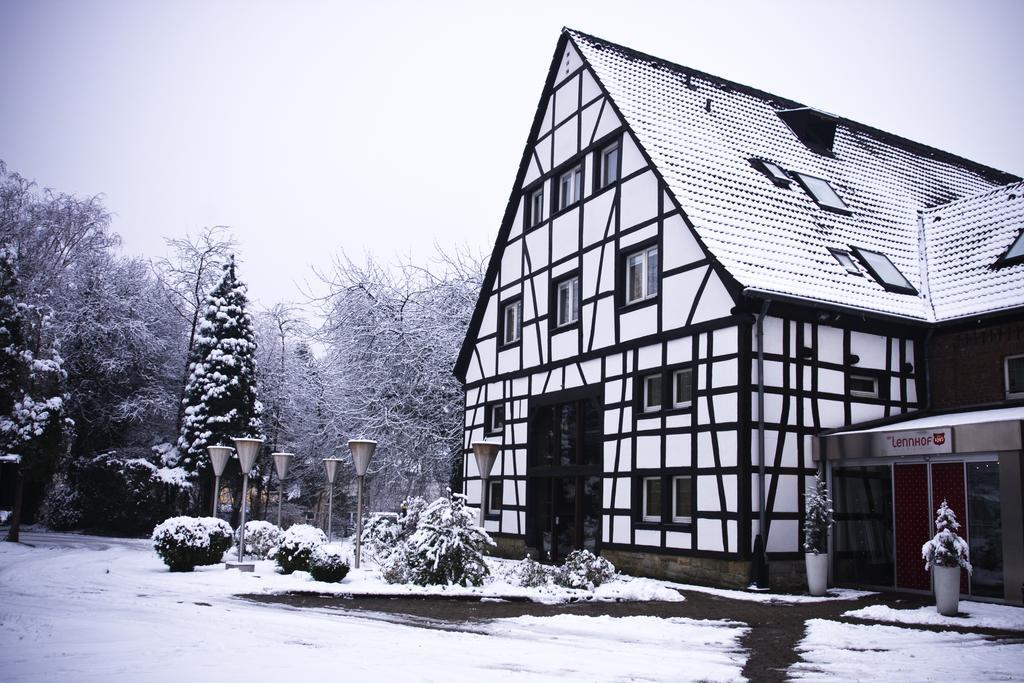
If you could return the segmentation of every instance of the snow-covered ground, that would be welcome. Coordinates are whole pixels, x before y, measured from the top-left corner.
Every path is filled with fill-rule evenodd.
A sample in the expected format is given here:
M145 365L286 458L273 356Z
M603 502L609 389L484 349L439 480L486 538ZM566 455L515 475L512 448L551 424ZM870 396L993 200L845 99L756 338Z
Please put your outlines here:
M794 679L840 681L898 681L902 683L945 681L977 681L1020 680L1024 675L1024 647L1019 643L992 642L982 635L947 632L934 632L882 625L860 625L813 618L807 622L807 634L798 647L802 661L790 667L787 674Z
M346 678L386 681L537 680L740 680L746 656L738 645L747 628L731 622L643 617L592 617L566 615L550 618L498 619L478 625L478 632L429 629L374 619L347 612L260 605L234 598L234 594L285 588L303 578L244 574L214 565L191 573L170 574L145 541L96 538L65 534L26 534L23 540L37 547L0 543L0 676L4 681L219 680L281 681L343 673Z
M968 628L986 628L1013 631L1024 631L1024 608L1014 606L966 601L959 601L959 611L962 616L948 617L939 614L933 605L914 609L897 609L884 605L871 605L861 609L844 612L843 616L871 620L907 624L915 624L941 626L954 626Z
M668 588L702 593L735 600L764 603L790 604L814 603L847 600L853 600L877 594L873 592L842 588L830 588L825 596L817 596L777 593L753 590L748 591L717 588L705 586L666 581L661 581L662 586Z

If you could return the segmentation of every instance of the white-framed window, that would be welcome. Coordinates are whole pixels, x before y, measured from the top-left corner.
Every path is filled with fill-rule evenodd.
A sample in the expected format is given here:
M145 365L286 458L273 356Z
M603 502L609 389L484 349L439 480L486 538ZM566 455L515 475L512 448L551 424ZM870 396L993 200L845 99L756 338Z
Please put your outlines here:
M582 165L579 165L574 168L562 173L559 178L559 184L558 201L559 209L564 209L579 201L582 195L583 175Z
M844 213L850 213L850 209L827 180L803 173L793 172L797 179L818 205L824 208Z
M848 381L849 393L851 396L868 398L878 398L879 394L879 380L876 376L860 375L850 375Z
M618 180L619 164L619 157L620 155L618 141L600 150L600 187L605 187Z
M505 406L502 404L492 404L487 407L486 414L486 429L488 434L499 434L503 432L505 424Z
M543 186L533 192L530 196L530 227L535 226L542 222L544 215L544 193Z
M662 374L653 374L642 377L642 408L644 412L649 412L661 410L662 406Z
M672 508L672 522L677 523L691 523L692 519L692 478L689 476L674 476L672 479L672 493L673 497Z
M662 481L661 477L645 477L642 482L642 521L647 522L662 522Z
M685 368L677 370L672 373L672 402L673 408L684 408L692 406L692 368Z
M1004 362L1004 366L1006 393L1007 399L1024 398L1024 355L1008 356Z
M658 246L654 245L642 250L627 255L625 262L625 303L629 304L656 296L659 289L659 259Z
M520 340L522 322L521 318L522 310L522 301L516 300L503 305L502 312L502 330L501 338L503 346L515 343Z
M559 282L556 287L556 327L560 327L577 322L579 318L579 276L574 276Z
M503 481L492 479L488 481L488 498L487 513L494 515L500 514L503 502Z

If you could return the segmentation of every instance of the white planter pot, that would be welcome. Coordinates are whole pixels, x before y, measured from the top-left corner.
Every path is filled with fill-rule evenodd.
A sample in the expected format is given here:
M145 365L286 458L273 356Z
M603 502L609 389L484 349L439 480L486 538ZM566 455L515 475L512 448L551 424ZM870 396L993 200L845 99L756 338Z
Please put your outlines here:
M933 566L932 570L937 613L947 616L955 616L958 612L958 608L960 588L960 567L949 567Z
M813 596L822 596L826 593L828 581L829 557L828 553L815 554L813 553L805 553L805 562L809 593Z

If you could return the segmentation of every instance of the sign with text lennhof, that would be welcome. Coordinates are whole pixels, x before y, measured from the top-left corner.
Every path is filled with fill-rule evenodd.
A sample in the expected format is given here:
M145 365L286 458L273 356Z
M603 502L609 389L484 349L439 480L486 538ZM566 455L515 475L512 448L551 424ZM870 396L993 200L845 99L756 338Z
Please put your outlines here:
M952 453L952 437L950 428L936 428L930 429L888 433L883 435L882 446L882 456L895 456L929 454L941 454Z

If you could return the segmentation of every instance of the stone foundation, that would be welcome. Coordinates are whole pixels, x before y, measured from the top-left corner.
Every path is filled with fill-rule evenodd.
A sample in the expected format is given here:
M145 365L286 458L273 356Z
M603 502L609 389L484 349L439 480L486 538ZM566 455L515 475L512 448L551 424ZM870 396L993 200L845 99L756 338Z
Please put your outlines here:
M528 550L524 538L504 537L496 537L494 539L497 545L490 549L490 555L502 558L518 560L525 558L528 552L537 560L537 554Z

